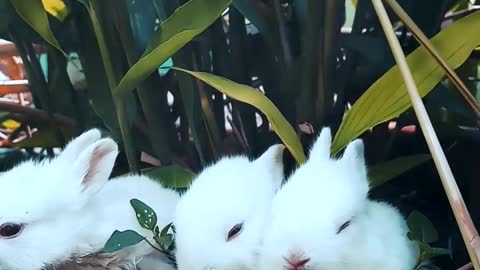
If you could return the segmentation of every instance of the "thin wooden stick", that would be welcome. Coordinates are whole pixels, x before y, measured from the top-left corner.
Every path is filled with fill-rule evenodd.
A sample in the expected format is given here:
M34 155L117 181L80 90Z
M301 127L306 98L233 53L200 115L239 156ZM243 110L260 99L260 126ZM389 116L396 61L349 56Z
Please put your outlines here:
M460 268L456 269L459 270L469 270L473 268L471 267L473 267L471 262L469 263L468 263Z
M471 108L476 113L477 117L480 117L480 105L473 96L470 92L467 87L459 77L454 70L450 68L446 62L438 52L430 41L421 30L397 2L396 0L385 0L399 18L412 33L418 42L427 49L427 50L439 63L441 67L445 70L447 75Z
M462 236L475 269L480 270L479 260L480 248L479 236L470 216L451 170L432 125L416 86L405 57L404 53L394 32L393 27L381 0L372 0L376 13L379 18L395 59L404 79L406 87L425 138L439 174L457 223L460 229Z

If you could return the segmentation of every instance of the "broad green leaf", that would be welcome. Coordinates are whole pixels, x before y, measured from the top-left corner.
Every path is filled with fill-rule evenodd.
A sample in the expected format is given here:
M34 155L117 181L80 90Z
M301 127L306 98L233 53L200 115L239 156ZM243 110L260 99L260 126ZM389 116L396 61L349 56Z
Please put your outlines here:
M148 229L152 231L154 231L155 227L157 223L157 216L154 210L150 207L141 201L137 199L131 199L130 202L135 211L138 222L143 228Z
M408 226L410 231L409 235L410 239L420 241L427 244L434 242L438 240L438 233L433 224L426 216L417 211L412 211L412 213L408 216L407 221Z
M370 186L373 188L379 186L392 179L413 168L431 159L431 155L425 154L420 154L416 155L408 156L398 158L372 166L368 171L370 183Z
M133 90L138 83L146 78L182 47L202 32L212 24L230 4L232 0L191 0L177 9L175 13L162 23L153 35L152 39L146 50L137 63L133 65L114 90L113 95L120 95L126 92Z
M58 42L50 28L47 14L41 1L37 0L10 0L10 2L17 12L22 19L39 34L41 35L43 39L59 50L66 55L64 51L61 48Z
M43 4L45 10L50 14L59 20L62 21L68 16L69 12L69 11L65 4L62 0L42 0L42 4Z
M336 154L350 142L372 127L396 117L411 107L411 102L398 66L394 66L380 78L356 101L351 110L347 112L332 145L332 153ZM455 69L465 62L471 53L480 43L480 36L477 31L480 27L480 13L478 11L457 21L436 35L431 40L432 44L444 58L450 67ZM406 58L421 97L425 97L441 80L445 74L444 70L428 52L424 47L419 47Z
M275 105L263 94L258 90L246 85L239 84L228 79L211 74L210 73L190 71L178 68L172 68L180 71L185 72L203 81L219 91L236 100L252 105L265 114L273 129L277 134L292 154L296 161L300 164L305 161L305 157L303 148L292 126L288 122Z
M150 169L144 171L144 174L150 177L159 182L163 185L167 187L176 188L188 188L195 177L194 173L177 165L167 166L158 168L154 168Z
M135 245L139 243L145 239L145 238L136 232L132 230L120 231L116 230L111 236L105 245L102 252L111 253L118 251L127 247Z

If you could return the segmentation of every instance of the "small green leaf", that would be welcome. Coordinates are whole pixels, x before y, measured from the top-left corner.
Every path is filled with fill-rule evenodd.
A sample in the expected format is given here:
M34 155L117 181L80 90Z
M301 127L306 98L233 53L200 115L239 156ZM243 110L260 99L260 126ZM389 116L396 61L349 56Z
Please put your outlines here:
M66 54L61 48L58 42L50 28L47 14L41 1L37 0L10 0L10 2L17 12L22 19L39 34L42 38L60 51L65 55Z
M413 240L417 240L427 244L431 243L438 240L438 233L435 228L431 221L424 215L417 211L412 211L412 213L408 216L407 221L408 226L410 230L410 238Z
M174 188L188 188L195 177L194 173L177 165L173 165L169 166L166 166L158 168L145 169L143 173L153 179L159 182L164 186Z
M174 238L173 234L167 234L164 236L154 236L154 239L163 251L167 252L171 251L174 244Z
M141 201L137 199L132 199L130 202L136 213L136 216L139 223L143 228L153 231L155 227L157 222L157 218L156 214L153 209Z
M138 62L134 64L120 82L113 92L114 95L121 95L134 89L139 82L145 79L169 58L181 48L195 37L201 33L213 23L230 4L232 0L191 0L176 10L174 14L160 24L159 28L155 32L146 50Z
M174 235L175 231L173 223L170 223L164 227L161 231L162 232L158 233L160 227L156 226L155 230L156 232L154 238L154 239L163 251L168 253L169 252L173 251L174 247ZM168 233L170 227L174 233Z
M385 162L372 166L368 171L370 183L371 188L377 187L411 169L431 159L431 155L425 154L420 154L416 155L402 157Z
M173 223L170 223L162 229L160 233L160 237L161 235L162 237L166 235L167 235L169 229L172 228L173 228Z
M299 164L302 164L305 160L304 150L293 128L274 104L262 93L258 90L246 85L239 84L228 79L205 72L196 72L174 67L174 69L187 73L201 80L226 95L239 101L249 104L253 106L265 114L273 129L277 134Z
M350 142L371 128L390 119L396 117L411 107L411 102L398 66L397 64L380 78L355 102L350 111L346 113L332 144L332 154L336 154ZM480 43L480 36L478 32L480 25L480 13L479 11L458 20L432 38L431 42L452 69L456 68L465 62L471 53ZM416 50L408 55L407 62L417 86L419 93L423 98L445 77L445 71L423 46L419 46Z
M145 239L145 238L136 232L131 230L121 231L116 230L111 236L105 245L103 249L104 252L109 253L115 252L127 247L135 245L139 243Z

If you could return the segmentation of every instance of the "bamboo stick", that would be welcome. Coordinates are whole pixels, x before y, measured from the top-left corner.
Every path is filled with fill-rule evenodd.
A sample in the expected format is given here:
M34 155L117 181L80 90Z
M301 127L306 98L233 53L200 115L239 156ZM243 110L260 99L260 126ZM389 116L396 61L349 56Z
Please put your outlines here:
M420 96L406 60L404 53L394 32L393 27L381 0L372 0L372 2L388 41L395 59L404 79L407 90L413 105L414 110L431 153L453 212L474 267L474 269L480 270L479 260L480 248L478 233L473 223L457 185L453 174L442 149L424 105Z

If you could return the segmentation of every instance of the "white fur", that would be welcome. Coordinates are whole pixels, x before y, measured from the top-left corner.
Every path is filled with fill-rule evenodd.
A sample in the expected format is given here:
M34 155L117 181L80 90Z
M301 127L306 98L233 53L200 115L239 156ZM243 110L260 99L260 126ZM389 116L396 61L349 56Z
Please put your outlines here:
M272 199L277 190L281 185L283 178L282 152L284 148L281 144L270 147L258 160L251 161L245 156L226 157L206 168L198 175L187 192L183 195L176 209L175 219L176 235L176 257L179 270L242 270L255 269L255 263L261 242L264 227L268 219ZM244 222L243 231L235 238L227 242L228 232L237 224Z
M54 159L36 163L31 161L25 162L0 176L0 224L11 222L24 224L24 228L20 235L12 239L0 239L0 269L21 270L38 270L44 268L56 269L58 265L76 265L77 269L85 269L79 264L84 263L107 264L107 256L91 256L101 250L113 231L132 229L146 236L152 234L139 226L129 200L137 197L155 210L158 216L158 224L162 228L173 220L173 212L179 197L174 191L164 188L147 177L134 175L115 178L107 181L113 167L118 151L116 143L108 138L101 139L100 131L93 129L83 134L68 144L64 151ZM87 267L89 269L131 269L145 255L154 251L143 241L142 243L112 255L108 260L109 264L104 268ZM63 269L73 269L69 266Z
M369 188L364 158L363 144L361 140L355 140L348 145L342 158L337 160L330 158L331 134L329 128L324 128L310 152L309 160L296 171L279 191L272 201L272 221L267 230L264 240L264 244L259 260L259 270L273 270L294 269L285 260L294 257L309 260L303 269L316 270L358 269L365 270L383 269L396 270L412 270L417 258L417 246L407 238L407 224L396 208L385 203L372 201L367 198ZM351 224L337 235L338 228L351 218Z

